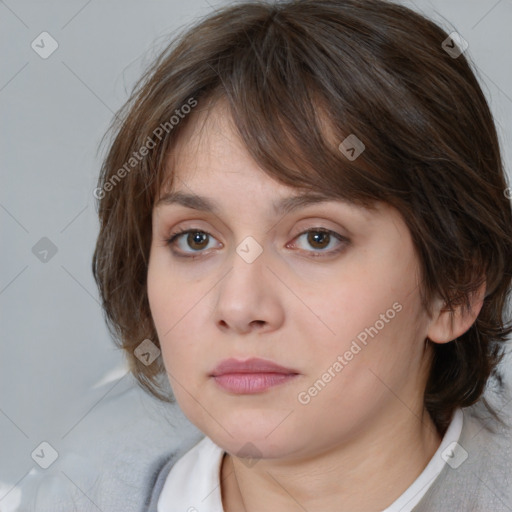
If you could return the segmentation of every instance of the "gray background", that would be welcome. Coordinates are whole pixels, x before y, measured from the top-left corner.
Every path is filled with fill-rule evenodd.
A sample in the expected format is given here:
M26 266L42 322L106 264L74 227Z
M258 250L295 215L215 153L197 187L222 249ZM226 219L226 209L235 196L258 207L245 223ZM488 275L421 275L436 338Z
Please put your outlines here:
M1 158L0 223L2 242L0 281L1 348L0 361L0 511L21 510L21 503L34 488L36 478L55 483L61 493L64 480L70 492L87 493L90 477L98 468L85 469L107 438L121 443L121 429L135 447L154 437L145 453L152 456L185 439L197 439L198 434L173 407L163 410L155 401L138 391L126 370L124 357L113 345L106 329L91 272L91 260L98 228L93 195L101 159L97 146L116 110L125 102L134 82L175 29L228 2L210 4L202 0L99 1L0 1L0 35L3 52L0 79ZM512 30L512 0L423 0L404 3L439 21L450 32L454 28L470 43L467 53L472 58L496 119L509 175L512 146ZM48 441L60 455L48 470L41 469L30 456L42 441ZM60 46L49 58L43 59L30 47L33 40L43 31L50 33ZM58 251L44 263L31 250L42 237L50 239ZM173 430L172 439L164 439L170 423ZM39 504L52 499L38 492ZM506 369L510 382L512 373Z

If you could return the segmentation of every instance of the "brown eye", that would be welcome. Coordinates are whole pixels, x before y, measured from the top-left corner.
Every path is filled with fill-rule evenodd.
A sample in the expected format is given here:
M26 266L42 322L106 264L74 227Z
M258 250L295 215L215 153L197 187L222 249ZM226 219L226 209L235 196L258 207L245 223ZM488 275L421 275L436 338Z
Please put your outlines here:
M304 251L310 253L311 256L327 256L335 254L341 251L349 241L344 237L333 231L323 228L315 228L303 232L296 237L295 240L304 240L307 242L302 246L306 245L315 250L311 250L306 247L302 247ZM300 248L301 244L297 244ZM331 246L335 247L328 249Z
M200 250L205 248L208 244L208 234L203 232L197 231L189 231L186 238L186 242L190 248L196 250Z
M331 236L329 233L322 231L310 231L306 234L308 235L307 240L309 244L313 247L319 249L324 249L329 243Z
M194 253L199 253L196 255L201 255L208 246L211 240L215 240L213 236L206 232L198 229L190 229L188 230L180 230L176 233L172 234L169 238L165 240L166 244L170 246L173 253L178 256L189 257L193 258L195 257Z

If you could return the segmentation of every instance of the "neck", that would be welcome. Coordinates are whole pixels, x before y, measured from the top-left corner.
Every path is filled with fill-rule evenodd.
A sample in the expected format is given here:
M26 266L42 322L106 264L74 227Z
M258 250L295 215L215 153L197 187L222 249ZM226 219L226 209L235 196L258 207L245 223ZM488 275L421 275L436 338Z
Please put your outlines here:
M361 512L371 510L382 510L389 506L409 487L425 468L439 446L442 439L428 413L424 411L415 415L403 407L402 416L380 424L375 422L360 431L357 436L345 444L341 442L324 453L292 460L262 459L249 468L242 460L228 454L224 457L221 470L221 486L224 512L260 512L266 510L279 510L283 512L317 512L334 509L340 512Z

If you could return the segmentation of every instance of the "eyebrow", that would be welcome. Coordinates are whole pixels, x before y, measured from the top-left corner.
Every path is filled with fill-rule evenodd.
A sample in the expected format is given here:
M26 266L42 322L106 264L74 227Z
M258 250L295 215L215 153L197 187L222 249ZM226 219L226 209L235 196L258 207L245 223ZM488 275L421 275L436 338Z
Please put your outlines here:
M216 201L206 197L179 191L175 191L164 194L157 202L155 206L169 205L178 204L188 208L218 214L220 209ZM347 202L347 201L334 196L316 192L307 192L299 195L287 197L272 203L273 210L276 215L281 215L289 213L303 207L322 202L335 201Z

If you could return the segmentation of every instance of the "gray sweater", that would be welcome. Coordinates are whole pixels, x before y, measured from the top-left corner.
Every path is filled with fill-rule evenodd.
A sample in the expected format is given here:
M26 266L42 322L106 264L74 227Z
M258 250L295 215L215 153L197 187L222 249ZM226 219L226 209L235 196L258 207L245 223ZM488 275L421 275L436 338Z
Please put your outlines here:
M472 407L464 409L464 421L459 443L468 454L467 459L455 469L447 464L419 503L412 511L419 512L512 512L512 428L503 426L488 418L484 421L477 413L483 409ZM153 484L146 502L145 512L157 512L157 502L166 479L172 467L179 457L174 452L161 460L154 468Z

